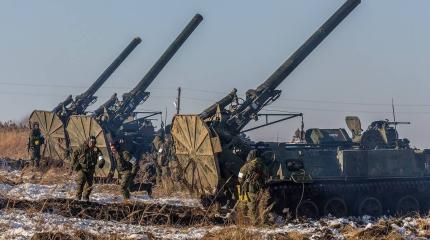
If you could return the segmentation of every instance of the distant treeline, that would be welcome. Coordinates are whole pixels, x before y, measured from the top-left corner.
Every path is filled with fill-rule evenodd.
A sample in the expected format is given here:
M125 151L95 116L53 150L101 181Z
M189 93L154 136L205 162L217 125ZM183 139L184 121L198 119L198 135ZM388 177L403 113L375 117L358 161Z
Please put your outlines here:
M8 121L3 121L5 122L0 121L0 130L17 130L28 129L29 127L28 122L24 121L17 122L15 121L10 120Z

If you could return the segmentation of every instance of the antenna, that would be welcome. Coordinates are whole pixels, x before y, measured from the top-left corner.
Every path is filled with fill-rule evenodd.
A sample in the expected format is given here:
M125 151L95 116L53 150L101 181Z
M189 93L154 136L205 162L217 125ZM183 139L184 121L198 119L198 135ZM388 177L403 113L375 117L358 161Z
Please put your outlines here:
M166 106L165 110L164 123L165 121L164 129L164 131L166 126L167 120L167 108Z
M396 146L397 148L399 144L398 139L399 141L399 134L397 130L397 126L398 122L396 120L395 113L394 100L392 97L392 111L394 123L394 127L396 135Z
M395 109L394 104L394 100L392 97L392 113L393 115L394 127L396 131L397 121L396 123Z
M179 114L180 112L180 108L181 100L180 102L181 98L181 87L178 87L177 92L178 90L178 93L176 101L176 114Z
M301 128L300 137L300 141L303 142L304 138L304 118L302 114L301 119Z

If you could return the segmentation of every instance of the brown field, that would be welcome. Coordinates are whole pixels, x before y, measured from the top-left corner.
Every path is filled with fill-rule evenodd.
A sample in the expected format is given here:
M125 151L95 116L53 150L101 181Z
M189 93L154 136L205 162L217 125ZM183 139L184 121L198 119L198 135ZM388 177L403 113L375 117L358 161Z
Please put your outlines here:
M29 130L28 128L24 127L17 126L13 127L5 127L0 125L0 157L4 158L19 159L27 159L28 157L27 146Z

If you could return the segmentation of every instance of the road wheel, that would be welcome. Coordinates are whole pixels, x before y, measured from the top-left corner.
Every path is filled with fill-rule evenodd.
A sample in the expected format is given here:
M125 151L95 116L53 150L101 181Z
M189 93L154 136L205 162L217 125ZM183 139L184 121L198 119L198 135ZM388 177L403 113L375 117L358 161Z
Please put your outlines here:
M329 214L336 217L343 217L347 215L348 213L348 208L346 203L343 198L337 197L333 197L329 199L328 200L324 206L324 215L329 215Z
M405 195L407 196L404 196L397 201L396 208L396 213L400 215L404 215L410 213L418 213L420 209L420 205L417 199L414 197L410 195Z
M376 198L374 197L363 197L358 203L357 214L361 216L364 215L374 216L378 216L382 215L383 210L381 202Z
M310 200L305 200L301 202L297 209L297 216L311 218L315 218L319 217L319 209L315 202L314 202Z

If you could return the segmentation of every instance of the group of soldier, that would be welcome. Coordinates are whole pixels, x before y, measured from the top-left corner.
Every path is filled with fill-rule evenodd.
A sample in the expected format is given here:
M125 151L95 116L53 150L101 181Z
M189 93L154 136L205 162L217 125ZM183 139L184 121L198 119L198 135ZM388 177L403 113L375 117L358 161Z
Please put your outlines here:
M265 181L268 175L267 169L262 158L262 154L257 148L249 152L246 162L241 168L238 177L239 192L236 206L241 213L248 218L252 224L263 224L267 222L267 214L270 210L271 205L269 203L270 196L265 186ZM150 187L147 190L148 194L152 194L152 185L156 184L165 188L172 188L174 184L180 182L180 171L178 163L175 159L172 144L172 135L161 132L155 138L153 142L153 153L147 155L148 159L142 164L142 170L144 181L148 182ZM76 183L77 181L76 199L79 200L89 201L90 194L93 187L96 166L102 170L105 164L105 160L101 151L96 145L97 141L96 137L92 136L77 149L73 153L71 164L72 169L77 172ZM125 200L129 199L131 187L138 171L139 165L137 160L132 154L122 147L122 143L118 141L114 141L110 143L111 154L115 162L121 192ZM34 123L30 134L28 147L31 152L31 160L33 166L38 167L41 159L40 150L42 144L44 144L44 138L40 131L38 123Z
M96 167L103 169L105 162L102 152L96 145L97 144L97 140L95 136L91 136L88 140L82 143L77 150L73 152L71 167L77 174L76 181L77 185L76 196L76 200L80 200L89 201L90 194L93 188L94 178ZM110 143L110 148L112 156L115 161L117 171L122 195L126 200L130 198L130 191L134 178L137 174L138 166L137 160L126 150L122 148L122 144L118 141L114 141ZM40 166L41 154L41 147L44 143L44 137L40 131L38 123L33 123L28 142L28 149L30 153L31 162L32 166L37 168Z
M89 197L93 186L95 171L96 167L103 169L105 162L102 152L96 145L96 137L90 136L89 140L81 145L73 154L72 165L73 170L77 171L77 183L76 200L80 200L89 201ZM138 168L138 164L136 159L131 153L124 149L119 141L110 142L110 149L115 162L122 195L126 201L130 198L130 191L133 184L134 177L136 176Z

